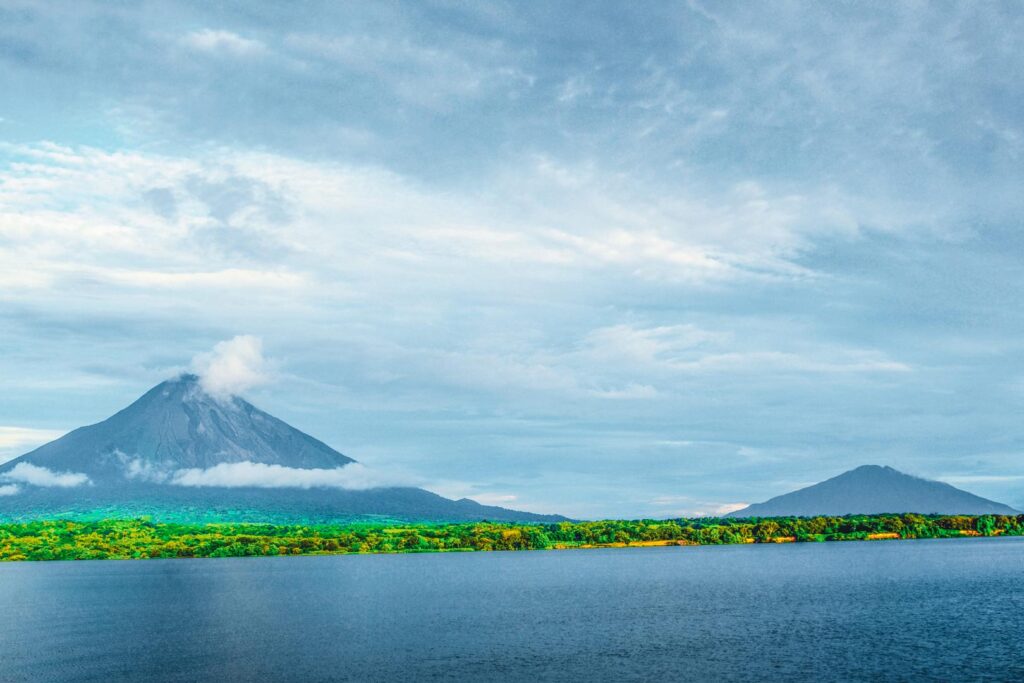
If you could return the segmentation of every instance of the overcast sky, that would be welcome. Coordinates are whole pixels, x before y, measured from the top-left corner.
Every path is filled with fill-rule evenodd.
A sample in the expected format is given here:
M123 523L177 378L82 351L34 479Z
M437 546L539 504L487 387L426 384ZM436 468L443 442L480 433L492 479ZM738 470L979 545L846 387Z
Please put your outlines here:
M261 341L267 381L244 392L247 399L365 464L407 473L444 495L572 516L661 516L725 511L872 462L939 479L1019 507L1024 504L1024 190L1024 11L1018 3L236 3L41 3L0 1L0 461L73 428L102 420L221 342L244 334Z

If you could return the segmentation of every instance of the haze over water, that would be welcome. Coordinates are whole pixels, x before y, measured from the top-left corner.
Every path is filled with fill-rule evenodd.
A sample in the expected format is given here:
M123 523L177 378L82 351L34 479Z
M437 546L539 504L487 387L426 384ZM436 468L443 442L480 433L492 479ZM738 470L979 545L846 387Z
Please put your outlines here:
M21 564L0 565L0 679L5 681L132 680L423 680L457 678L473 680L1022 680L1024 538L925 541L627 549L554 552L488 553Z

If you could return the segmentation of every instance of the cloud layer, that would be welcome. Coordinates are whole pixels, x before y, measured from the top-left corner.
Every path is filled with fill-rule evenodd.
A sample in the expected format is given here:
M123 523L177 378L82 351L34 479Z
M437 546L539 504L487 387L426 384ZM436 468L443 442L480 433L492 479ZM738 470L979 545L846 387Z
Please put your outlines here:
M267 2L240 14L213 4L168 3L159 10L96 4L0 11L1 77L0 184L0 410L6 425L70 428L104 418L201 351L229 339L201 361L211 392L247 392L262 407L373 466L392 464L459 495L516 500L518 507L585 516L658 514L763 499L870 460L927 476L973 477L977 493L1022 506L1024 469L1021 240L1024 52L1011 38L1024 31L1024 13L1005 5L676 5L595 7L582 22L571 3L323 6L304 14ZM274 391L259 388L268 373L257 339L274 351ZM682 497L692 501L673 508L654 502Z
M84 473L54 471L42 466L38 466L25 462L21 462L8 471L0 475L0 480L10 482L21 483L41 487L72 488L90 484L90 478Z
M127 478L185 487L220 487L235 488L244 487L267 488L333 488L353 490L418 485L413 478L392 471L372 469L358 463L353 463L335 469L297 468L251 462L222 463L207 469L196 468L169 470L136 460L127 462L125 474Z
M399 479L375 472L357 463L334 469L302 469L248 462L222 464L206 469L189 469L176 471L169 481L172 485L194 487L246 487L269 488L335 488L357 490L405 485Z

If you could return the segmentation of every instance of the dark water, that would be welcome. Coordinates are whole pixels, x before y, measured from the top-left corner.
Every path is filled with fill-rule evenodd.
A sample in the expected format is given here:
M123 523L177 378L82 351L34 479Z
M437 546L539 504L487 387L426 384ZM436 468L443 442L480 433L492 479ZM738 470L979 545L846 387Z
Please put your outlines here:
M0 565L0 681L384 680L828 680L1024 680L1024 539L967 539L963 540L541 552L74 563L23 563Z

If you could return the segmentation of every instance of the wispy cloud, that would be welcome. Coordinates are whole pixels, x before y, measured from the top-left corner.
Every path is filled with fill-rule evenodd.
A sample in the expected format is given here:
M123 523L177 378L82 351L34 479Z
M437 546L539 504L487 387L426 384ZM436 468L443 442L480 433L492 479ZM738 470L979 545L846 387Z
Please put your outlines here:
M211 29L207 28L191 32L182 38L182 44L199 51L214 53L223 53L235 56L254 56L263 54L267 52L266 46L260 41L243 37L232 31Z
M0 426L0 451L10 449L22 448L41 444L62 436L65 432L60 430L42 429L12 426Z
M489 194L469 200L433 193L406 178L370 167L343 168L278 156L220 150L208 157L178 158L104 152L96 149L38 145L9 148L27 161L14 163L0 177L0 198L5 200L3 235L12 243L10 267L30 263L41 285L81 277L127 286L299 287L307 283L303 270L326 276L338 268L327 255L346 249L348 271L365 276L369 268L404 269L408 275L430 276L459 261L475 275L509 259L535 269L570 268L582 276L594 271L689 283L810 276L793 261L812 226L828 231L833 222L801 207L803 200L771 196L765 189L739 189L710 200L695 196L670 198L621 181L608 181L595 169L554 168L549 161L525 163L513 173L494 178ZM167 200L154 204L154 191Z
M451 101L475 99L509 88L524 89L531 87L534 79L513 61L513 52L501 44L472 41L464 42L455 48L435 43L425 43L413 36L392 37L376 34L351 33L342 35L307 32L288 34L283 41L292 58L353 76L372 78L378 86L387 87L400 100L431 109L447 109Z
M65 432L61 430L41 429L11 426L0 426L0 464L19 456L32 449L62 436Z
M742 502L732 502L728 503L700 501L684 496L663 496L653 499L650 503L654 508L659 510L658 516L665 517L681 517L685 518L704 517L719 517L747 507L750 503Z

